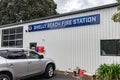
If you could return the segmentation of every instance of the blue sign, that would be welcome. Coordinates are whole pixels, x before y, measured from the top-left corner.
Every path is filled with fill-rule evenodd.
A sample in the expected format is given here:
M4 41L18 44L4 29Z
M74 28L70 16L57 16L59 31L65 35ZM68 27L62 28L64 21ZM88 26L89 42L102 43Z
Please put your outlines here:
M93 15L83 16L81 17L73 18L62 20L55 21L51 22L44 23L29 25L28 27L28 31L31 32L35 31L48 30L55 29L66 28L80 26L91 25L96 24L100 24L100 14L95 14Z

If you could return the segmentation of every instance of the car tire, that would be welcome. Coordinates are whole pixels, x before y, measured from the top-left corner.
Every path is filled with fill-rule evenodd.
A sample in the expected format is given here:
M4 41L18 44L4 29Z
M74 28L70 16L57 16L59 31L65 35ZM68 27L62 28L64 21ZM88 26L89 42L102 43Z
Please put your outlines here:
M11 80L11 78L6 74L0 74L0 80Z
M44 74L46 78L50 78L54 76L54 70L52 65L51 64L47 65L47 66Z

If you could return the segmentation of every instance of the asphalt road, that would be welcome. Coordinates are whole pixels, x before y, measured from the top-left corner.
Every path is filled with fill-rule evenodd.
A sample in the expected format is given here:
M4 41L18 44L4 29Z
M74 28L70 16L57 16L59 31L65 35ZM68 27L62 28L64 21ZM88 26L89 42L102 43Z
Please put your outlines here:
M39 76L33 77L26 79L23 80L79 80L81 79L74 78L69 75L60 74L56 73L54 77L49 79L44 78L44 76Z

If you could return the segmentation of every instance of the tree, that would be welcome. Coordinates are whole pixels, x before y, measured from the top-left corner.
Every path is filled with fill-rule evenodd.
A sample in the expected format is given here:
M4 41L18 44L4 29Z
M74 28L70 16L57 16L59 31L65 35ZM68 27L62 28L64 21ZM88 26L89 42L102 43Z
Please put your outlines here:
M55 2L52 0L0 0L0 25L14 23L22 21L20 20L24 21L33 19L38 18L44 17L52 15L56 15L57 14L56 10L57 6Z
M115 22L120 22L120 6L117 7L117 11L114 15L113 13L112 20ZM118 3L120 3L120 0L117 0Z

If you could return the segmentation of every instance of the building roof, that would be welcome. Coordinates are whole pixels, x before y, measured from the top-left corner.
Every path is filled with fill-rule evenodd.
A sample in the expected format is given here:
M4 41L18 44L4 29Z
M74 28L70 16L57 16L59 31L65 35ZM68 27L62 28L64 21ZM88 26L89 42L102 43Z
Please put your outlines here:
M120 3L111 3L113 4L109 4L95 7L84 9L72 12L62 14L50 16L41 18L34 19L26 21L15 23L3 25L0 26L0 28L12 26L17 25L28 23L32 22L45 20L54 18L66 16L75 14L84 13L86 12L98 10L107 8L119 6L120 4Z

